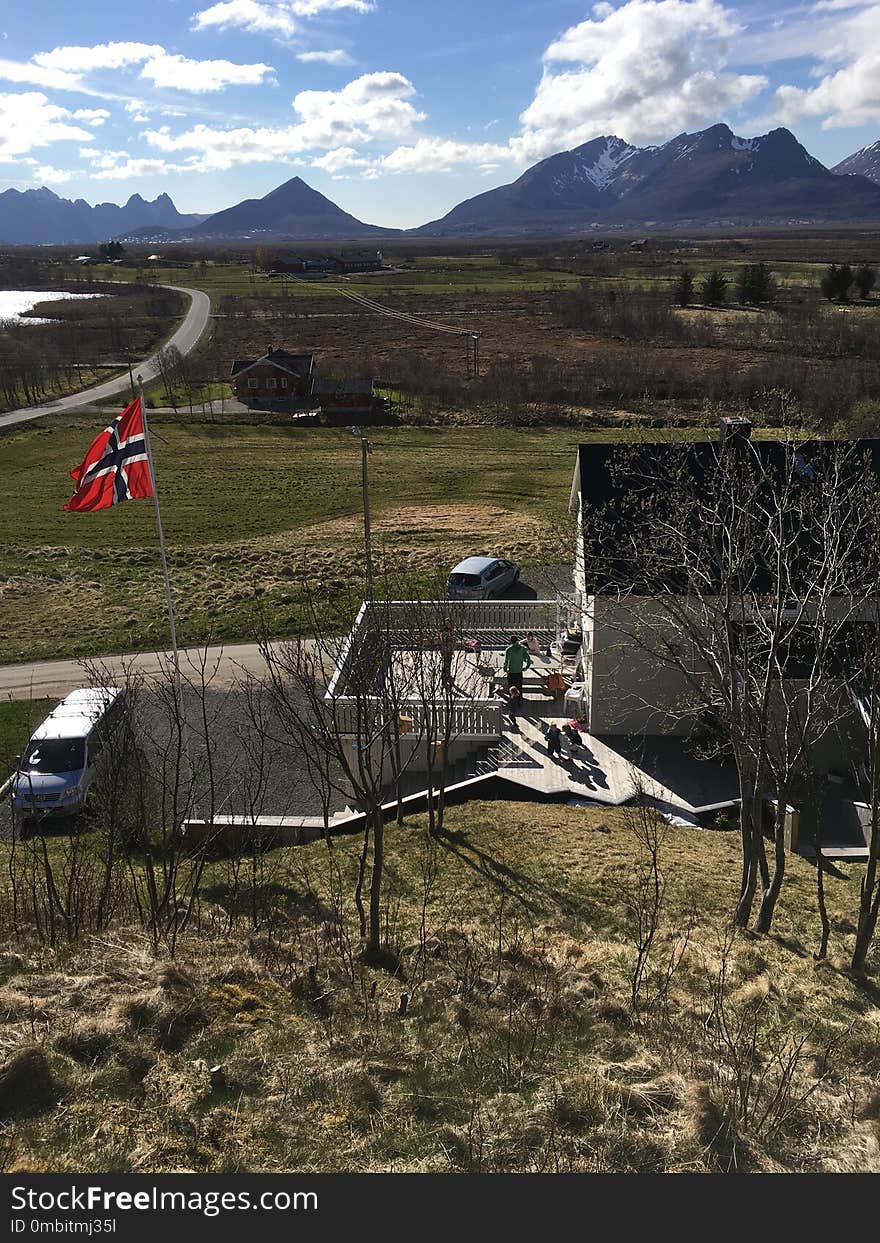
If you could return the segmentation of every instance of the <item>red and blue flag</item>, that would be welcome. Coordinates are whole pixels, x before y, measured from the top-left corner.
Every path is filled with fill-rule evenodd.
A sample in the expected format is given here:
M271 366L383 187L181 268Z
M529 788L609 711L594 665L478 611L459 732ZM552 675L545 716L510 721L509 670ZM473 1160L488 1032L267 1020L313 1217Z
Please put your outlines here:
M89 511L104 508L129 500L154 496L154 489L147 451L141 399L137 396L122 413L95 438L81 464L70 472L76 486L73 496L63 508L70 511Z

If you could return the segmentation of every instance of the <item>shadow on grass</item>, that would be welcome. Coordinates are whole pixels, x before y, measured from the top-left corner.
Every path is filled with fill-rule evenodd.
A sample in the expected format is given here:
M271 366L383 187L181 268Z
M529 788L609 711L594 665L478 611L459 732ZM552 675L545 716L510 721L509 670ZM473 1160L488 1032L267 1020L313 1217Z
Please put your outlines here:
M215 903L232 915L248 915L256 906L262 909L279 907L288 914L294 913L308 916L317 921L329 921L336 918L333 910L321 901L313 892L298 890L292 886L270 881L254 886L243 880L237 884L218 882L200 888L200 897Z
M464 831L441 830L437 835L438 844L486 879L496 888L511 897L532 913L546 915L556 911L577 919L589 918L589 911L586 899L575 896L563 889L508 865L473 844Z

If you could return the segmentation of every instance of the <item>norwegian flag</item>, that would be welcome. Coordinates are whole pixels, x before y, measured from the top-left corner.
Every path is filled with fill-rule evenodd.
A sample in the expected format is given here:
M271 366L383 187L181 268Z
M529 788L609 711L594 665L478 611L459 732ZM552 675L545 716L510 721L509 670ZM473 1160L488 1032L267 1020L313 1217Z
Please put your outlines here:
M146 445L141 399L137 397L116 419L95 438L81 464L69 473L76 484L75 492L63 509L71 511L88 511L105 508L128 500L154 496L154 491Z

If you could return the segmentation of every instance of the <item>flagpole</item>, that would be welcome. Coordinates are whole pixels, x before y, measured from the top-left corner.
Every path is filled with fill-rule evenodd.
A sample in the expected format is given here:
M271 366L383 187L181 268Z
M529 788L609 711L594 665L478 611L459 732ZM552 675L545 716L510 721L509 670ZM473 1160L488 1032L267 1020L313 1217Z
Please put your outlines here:
M150 472L158 533L161 561L164 579L174 668L177 705L182 717L183 706L179 657L172 593L169 574L156 478L144 398L142 377L139 373L137 378L146 453Z

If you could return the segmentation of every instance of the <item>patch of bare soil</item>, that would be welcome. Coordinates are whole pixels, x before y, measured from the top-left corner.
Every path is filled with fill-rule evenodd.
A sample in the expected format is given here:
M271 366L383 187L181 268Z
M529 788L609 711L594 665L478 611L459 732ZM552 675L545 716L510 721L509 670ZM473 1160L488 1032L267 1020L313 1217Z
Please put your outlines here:
M457 502L444 505L400 506L384 510L373 524L374 535L401 540L411 537L421 542L426 538L437 540L473 536L475 532L492 532L497 541L507 547L512 541L536 538L541 528L539 520L533 516L500 508L492 505ZM314 541L359 538L363 521L361 515L350 515L306 527L302 533ZM289 535L283 538L289 544Z

